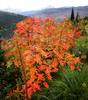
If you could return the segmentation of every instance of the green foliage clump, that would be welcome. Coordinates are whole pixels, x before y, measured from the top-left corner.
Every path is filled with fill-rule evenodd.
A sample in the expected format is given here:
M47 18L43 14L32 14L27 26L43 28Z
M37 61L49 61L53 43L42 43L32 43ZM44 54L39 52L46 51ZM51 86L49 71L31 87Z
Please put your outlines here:
M81 30L82 34L83 35L84 35L88 36L88 17L83 17L85 18L80 19L78 23L77 22L77 26L80 32Z
M0 98L2 98L2 100L4 100L4 99L9 91L14 88L15 88L17 83L20 78L21 80L21 74L20 69L15 66L14 65L14 64L9 61L5 58L4 59L4 54L7 52L5 51L0 48Z
M75 43L75 47L71 49L71 51L74 55L79 56L80 56L82 62L86 62L87 64L88 60L88 36L82 36L81 38L77 39Z

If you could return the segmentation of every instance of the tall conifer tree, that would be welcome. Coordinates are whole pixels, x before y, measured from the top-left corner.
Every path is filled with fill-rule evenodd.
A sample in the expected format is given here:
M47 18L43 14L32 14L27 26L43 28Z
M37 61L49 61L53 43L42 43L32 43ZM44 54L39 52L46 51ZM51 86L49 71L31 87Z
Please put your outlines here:
M74 9L72 8L71 15L71 19L73 22L75 18L74 15Z

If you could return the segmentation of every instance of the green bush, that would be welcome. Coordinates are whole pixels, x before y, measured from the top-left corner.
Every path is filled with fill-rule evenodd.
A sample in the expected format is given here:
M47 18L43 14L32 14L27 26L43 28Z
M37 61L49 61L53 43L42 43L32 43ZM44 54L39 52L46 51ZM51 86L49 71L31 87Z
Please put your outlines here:
M4 58L5 51L0 48L0 98L2 98L2 100L4 100L4 99L9 91L13 88L15 88L18 80L21 79L21 73L20 69L15 66L14 65L14 64L6 60L8 59Z
M88 37L88 17L87 17L80 19L78 23L77 24L78 30L82 32L82 35L87 35Z
M74 55L79 56L80 56L82 62L86 62L87 64L88 60L88 36L82 36L81 38L77 39L75 43L75 47L70 49L70 50Z

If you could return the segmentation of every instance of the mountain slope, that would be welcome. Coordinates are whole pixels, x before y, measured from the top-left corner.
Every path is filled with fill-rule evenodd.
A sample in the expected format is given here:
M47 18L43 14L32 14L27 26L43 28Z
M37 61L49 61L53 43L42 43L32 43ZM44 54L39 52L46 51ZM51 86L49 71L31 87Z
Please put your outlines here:
M24 16L12 13L0 11L0 33L2 38L7 38L11 36L12 34L12 32L15 27L14 27L17 22L22 20L26 17Z
M24 16L12 13L0 11L0 26L4 27L8 27L13 23L15 23L23 19L24 18L26 18Z

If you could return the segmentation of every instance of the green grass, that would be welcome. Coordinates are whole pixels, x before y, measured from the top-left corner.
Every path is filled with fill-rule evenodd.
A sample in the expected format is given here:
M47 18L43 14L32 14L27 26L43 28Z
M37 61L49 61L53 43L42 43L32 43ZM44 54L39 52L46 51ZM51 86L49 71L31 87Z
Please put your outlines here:
M53 79L50 83L49 85L50 87L48 89L44 88L40 91L39 91L35 94L33 94L32 99L33 100L88 100L88 76L87 78L88 74L88 66L87 64L82 66L82 70L80 72L78 71L70 71L70 69L67 69L63 72L59 72L60 76L61 77L57 79Z

